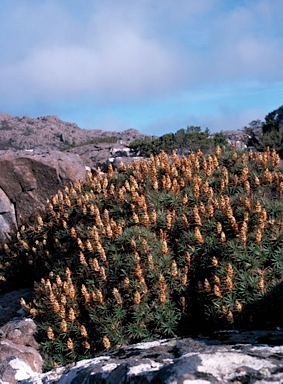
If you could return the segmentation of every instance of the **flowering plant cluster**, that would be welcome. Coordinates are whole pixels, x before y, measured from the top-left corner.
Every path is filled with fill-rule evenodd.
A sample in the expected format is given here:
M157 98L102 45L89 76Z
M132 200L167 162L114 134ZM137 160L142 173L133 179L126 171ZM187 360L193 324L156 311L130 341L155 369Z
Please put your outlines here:
M30 277L35 281L35 299L30 303L21 302L23 306L39 324L38 336L48 367L81 359L122 344L186 334L223 327L234 328L281 325L283 319L278 318L276 299L280 294L283 266L283 201L283 176L278 167L280 159L276 152L268 149L265 153L239 152L232 147L223 151L218 146L214 154L204 156L201 151L180 157L174 152L169 156L162 152L127 167L123 165L115 172L110 165L107 173L88 174L86 182L76 181L49 199L46 212L38 215L35 224L23 226L5 245L1 257L1 273L3 285L17 276L17 280L27 284Z

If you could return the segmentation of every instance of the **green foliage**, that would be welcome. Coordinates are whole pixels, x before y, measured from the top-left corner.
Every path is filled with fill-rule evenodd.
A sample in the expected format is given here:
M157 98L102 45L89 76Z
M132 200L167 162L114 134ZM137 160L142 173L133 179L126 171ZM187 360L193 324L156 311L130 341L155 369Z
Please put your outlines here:
M195 126L189 126L185 129L181 129L175 133L169 133L156 138L147 137L144 139L138 139L133 141L130 145L130 147L133 151L145 156L150 156L150 154L157 155L161 150L169 154L173 150L177 151L180 155L201 149L203 151L211 151L215 149L217 145L222 147L227 145L227 137L221 132L211 136L208 129L201 131L201 127Z
M29 285L35 281L35 297L32 303L21 303L39 324L38 338L44 355L46 368L88 357L121 344L207 331L222 328L264 327L283 326L283 316L273 317L278 307L277 297L282 297L283 250L283 174L278 170L279 157L274 150L263 153L240 152L228 147L223 153L218 146L213 154L205 156L201 151L180 157L173 151L170 159L164 152L115 171L109 166L108 174L93 176L90 172L85 182L76 182L50 199L46 211L39 215L34 223L24 226L7 241L0 255L1 290Z
M86 145L92 144L107 143L117 143L118 139L116 136L111 136L107 137L99 137L95 139L89 140L88 141L77 144L75 141L71 144L65 146L60 149L62 151L66 151L70 149L80 147Z
M249 138L248 145L253 146L257 149L261 151L265 151L269 147L277 150L282 158L283 152L282 153L283 135L283 106L280 106L279 108L267 114L264 122L257 120L251 122L248 127L245 127L245 132L249 134Z

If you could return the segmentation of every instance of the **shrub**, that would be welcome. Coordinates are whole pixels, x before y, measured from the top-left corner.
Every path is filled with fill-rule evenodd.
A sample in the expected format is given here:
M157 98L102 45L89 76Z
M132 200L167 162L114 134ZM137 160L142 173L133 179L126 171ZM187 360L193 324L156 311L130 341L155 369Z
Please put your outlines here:
M275 151L266 150L265 154L238 152L232 148L222 153L218 146L214 155L204 156L201 151L180 158L173 152L170 159L164 152L115 171L110 166L107 174L88 175L85 183L78 181L49 199L46 212L38 215L35 223L24 227L5 244L1 257L3 288L9 284L28 285L35 279L35 297L32 303L21 302L39 324L38 338L41 344L47 368L87 357L121 344L223 328L234 328L282 325L283 319L274 318L276 303L273 292L279 295L282 280L283 262L283 214L283 174L278 170L279 158Z

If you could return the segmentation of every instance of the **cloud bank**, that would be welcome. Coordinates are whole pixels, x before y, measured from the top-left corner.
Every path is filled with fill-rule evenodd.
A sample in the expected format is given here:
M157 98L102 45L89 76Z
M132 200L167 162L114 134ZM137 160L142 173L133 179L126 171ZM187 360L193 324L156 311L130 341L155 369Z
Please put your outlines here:
M282 0L268 0L229 2L222 0L181 0L177 3L167 0L156 2L145 0L135 2L123 0L118 4L112 0L90 2L85 0L40 1L2 0L0 10L3 21L0 25L1 36L6 36L0 40L0 93L5 96L1 109L12 103L16 105L68 103L85 100L92 106L112 106L116 103L145 102L172 95L177 100L185 92L195 95L200 90L215 89L247 83L269 86L282 82L283 42L281 19L283 4Z

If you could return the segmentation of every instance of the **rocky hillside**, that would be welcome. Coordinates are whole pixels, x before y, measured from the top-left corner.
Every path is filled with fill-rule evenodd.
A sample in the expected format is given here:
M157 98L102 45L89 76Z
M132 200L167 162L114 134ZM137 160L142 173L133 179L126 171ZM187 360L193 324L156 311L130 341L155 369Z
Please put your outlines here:
M113 143L122 143L126 145L135 139L146 136L141 134L136 129L130 129L120 132L97 130L90 130L79 128L77 124L62 121L56 116L48 116L35 118L31 118L27 116L21 117L14 117L8 114L2 113L0 116L0 150L13 149L32 149L36 148L47 149L62 149L74 145L79 145L91 143L97 141L101 141Z

